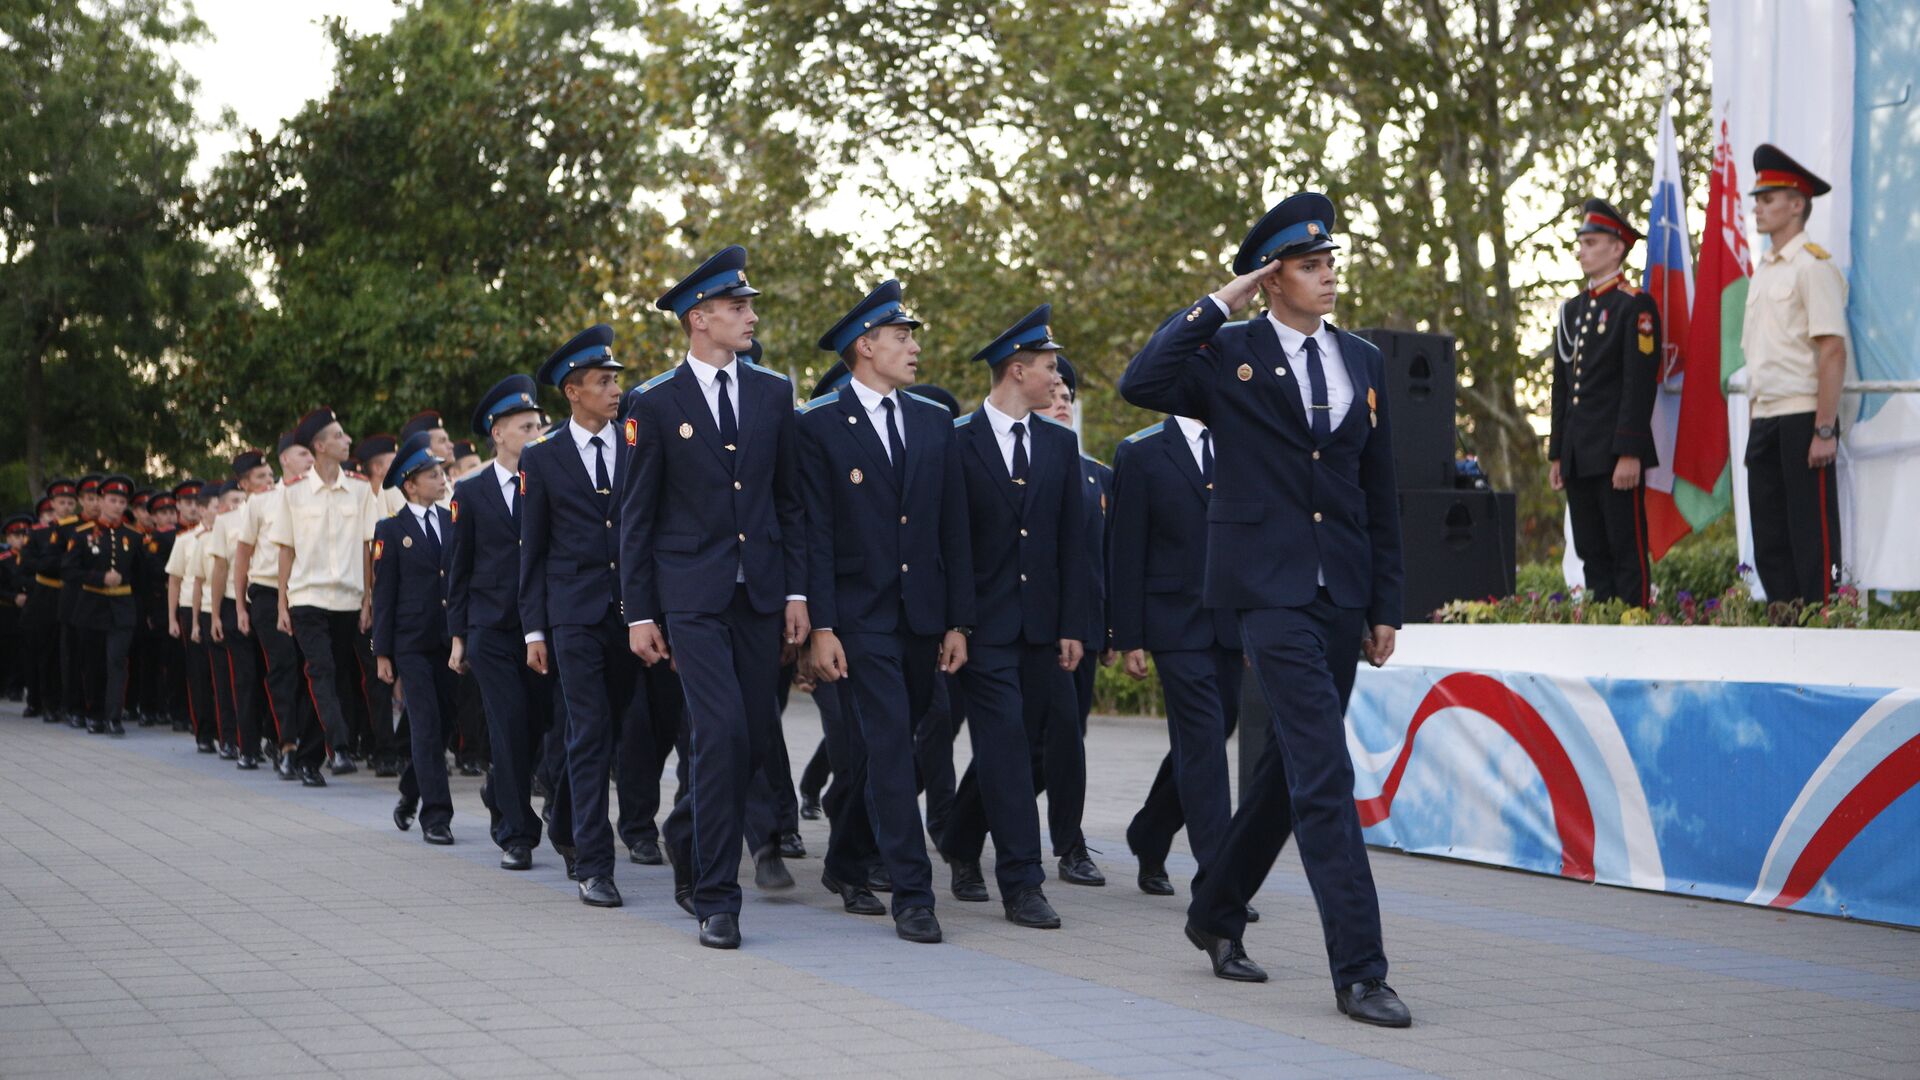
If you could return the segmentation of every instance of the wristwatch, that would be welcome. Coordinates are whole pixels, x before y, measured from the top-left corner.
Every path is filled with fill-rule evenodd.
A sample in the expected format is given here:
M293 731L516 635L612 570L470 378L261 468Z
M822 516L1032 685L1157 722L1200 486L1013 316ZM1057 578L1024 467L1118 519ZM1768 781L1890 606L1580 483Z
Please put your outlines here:
M1823 439L1836 439L1840 430L1837 421L1822 425L1817 425L1814 430L1816 437Z
M958 633L965 637L970 638L972 631L972 627L968 626L954 626L947 629L949 633Z

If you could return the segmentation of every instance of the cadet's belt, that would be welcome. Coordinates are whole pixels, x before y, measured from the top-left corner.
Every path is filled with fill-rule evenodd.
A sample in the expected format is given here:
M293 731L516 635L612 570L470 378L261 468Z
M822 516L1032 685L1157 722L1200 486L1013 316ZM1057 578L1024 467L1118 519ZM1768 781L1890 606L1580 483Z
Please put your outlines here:
M36 574L35 579L40 585L50 588L58 589L63 587L63 582L60 578L50 577L46 575Z
M122 585L109 587L97 586L87 584L82 586L86 592L96 595L111 597L131 596L133 591L130 585Z

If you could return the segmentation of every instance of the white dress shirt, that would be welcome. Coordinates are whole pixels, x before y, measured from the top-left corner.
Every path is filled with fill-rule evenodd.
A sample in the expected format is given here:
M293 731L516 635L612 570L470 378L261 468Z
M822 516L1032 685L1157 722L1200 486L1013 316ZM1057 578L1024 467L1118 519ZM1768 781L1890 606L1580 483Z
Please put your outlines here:
M1338 428L1350 409L1354 396L1354 390L1337 340L1322 318L1312 337L1318 345L1327 387L1330 431ZM1285 357L1295 369L1304 411L1312 424L1312 388L1306 365L1305 344L1307 336L1286 325L1269 311L1266 317L1276 332ZM1229 319L1232 311L1216 296L1210 298Z
M613 441L615 436L613 425L607 424L597 433L588 431L575 420L568 419L568 433L576 445L589 485L596 481L596 456L605 460L610 490L617 490L616 461L617 455ZM596 436L602 441L599 447L594 446L591 441Z
M1013 425L1017 423L1024 425L1023 440L1029 460L1030 470L1034 459L1034 447L1033 428L1036 421L1030 412L1023 420L1017 420L1000 411L989 402L984 402L983 409L1000 450L1003 461L1010 477L1013 470L1014 438L1012 432Z
M855 377L850 384L859 403L867 414L888 461L892 463L892 449L887 437L887 411L883 403L891 400L894 405L894 422L904 445L906 424L903 404L897 391L884 394L870 388Z
M740 366L736 358L723 367L716 367L690 354L686 357L689 367L693 372L717 429L720 425L718 373L727 373L728 395L737 428L740 418Z
M517 474L509 471L496 459L491 465L498 486L503 499L511 514L514 509L518 493L517 488Z
M1176 424L1184 438L1198 468L1204 477L1206 470L1202 450L1202 434L1207 432L1207 425L1197 420L1185 417L1176 417Z

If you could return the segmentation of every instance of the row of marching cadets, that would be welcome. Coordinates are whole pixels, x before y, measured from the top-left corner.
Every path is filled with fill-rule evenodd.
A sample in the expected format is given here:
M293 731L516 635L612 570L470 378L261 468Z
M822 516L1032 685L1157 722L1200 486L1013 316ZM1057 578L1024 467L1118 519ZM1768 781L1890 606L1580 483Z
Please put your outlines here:
M471 428L493 453L449 477L456 455L437 414L424 414L397 438L354 441L329 409L311 411L276 446L282 480L261 453L235 459L232 482L170 489L181 524L140 538L147 561L118 579L137 597L155 589L152 620L202 747L319 787L365 760L399 777L394 824L437 844L454 842L447 747L462 745L461 680L471 678L485 730L490 835L507 870L527 870L544 833L589 906L620 906L617 862L671 864L671 890L709 948L740 946L743 850L758 889L793 888L799 813L779 712L791 682L813 689L827 743L814 780L831 830L819 883L855 915L888 916L905 941L939 943L934 855L954 901L990 902L1022 928L1062 926L1045 881L1104 886L1082 828L1094 668L1105 660L1165 684L1171 749L1127 835L1142 892L1170 896L1169 851L1184 826L1199 866L1184 932L1223 979L1265 980L1241 943L1250 903L1284 841L1295 836L1323 920L1338 1008L1365 1022L1404 1026L1409 1014L1388 986L1377 902L1356 815L1341 718L1359 659L1384 663L1400 620L1398 528L1380 353L1323 320L1337 299L1332 204L1306 193L1275 206L1246 236L1230 281L1168 317L1127 367L1120 394L1165 418L1124 441L1112 470L1084 454L1070 423L1079 386L1043 303L980 349L982 402L972 411L918 379L920 324L893 280L870 291L818 339L838 363L798 408L789 379L760 365L745 249L718 251L656 301L686 335L683 361L627 390L608 326L569 339L533 374L506 377L474 406ZM1246 673L1265 691L1275 735L1236 813L1228 798L1226 743ZM680 792L656 828L667 756L681 763ZM972 762L956 777L952 747L964 727ZM100 589L119 589L91 564L69 571ZM541 394L564 401L564 415L547 424ZM1267 313L1231 321L1259 297Z

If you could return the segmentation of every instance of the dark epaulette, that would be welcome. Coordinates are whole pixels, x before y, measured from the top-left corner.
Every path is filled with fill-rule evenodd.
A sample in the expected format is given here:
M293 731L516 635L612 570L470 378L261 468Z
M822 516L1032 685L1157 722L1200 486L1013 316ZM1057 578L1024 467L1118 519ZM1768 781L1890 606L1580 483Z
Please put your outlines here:
M924 403L937 406L944 411L952 412L944 403L909 391L902 391L905 395ZM835 391L836 396L839 391Z
M678 372L677 366L648 379L636 389L637 393L643 394L662 384Z
M1160 432L1165 428L1165 421L1161 421L1126 436L1122 441L1123 445L1134 443Z
M740 357L739 362L745 367L779 378L784 381L792 382L788 375Z
M836 390L804 403L797 407L797 411L801 414L806 414L821 406L837 401L840 395L840 391Z

